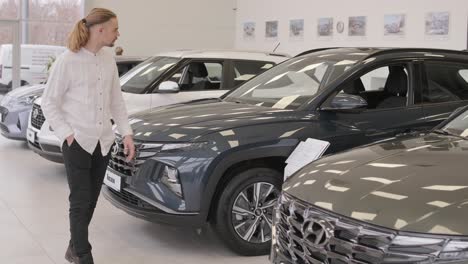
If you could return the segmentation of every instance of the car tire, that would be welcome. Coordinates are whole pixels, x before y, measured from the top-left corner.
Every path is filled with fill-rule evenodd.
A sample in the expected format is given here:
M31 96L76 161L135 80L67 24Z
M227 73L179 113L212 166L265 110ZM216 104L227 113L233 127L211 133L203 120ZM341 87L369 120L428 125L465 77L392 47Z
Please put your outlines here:
M274 206L280 193L282 182L282 174L276 170L268 168L251 168L235 174L222 191L217 204L215 214L213 225L220 238L236 253L247 256L255 256L268 254L271 247L271 227L273 211ZM250 206L248 214L243 210ZM261 197L257 200L255 197Z

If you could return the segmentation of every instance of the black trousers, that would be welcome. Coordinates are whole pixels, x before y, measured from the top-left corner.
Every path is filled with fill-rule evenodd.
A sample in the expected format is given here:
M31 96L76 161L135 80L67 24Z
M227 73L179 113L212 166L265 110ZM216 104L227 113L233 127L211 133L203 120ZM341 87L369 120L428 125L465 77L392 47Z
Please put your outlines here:
M92 247L88 239L88 228L92 218L100 192L108 163L110 155L102 156L99 142L92 155L87 152L74 140L70 147L66 141L63 144L62 148L68 183L70 191L69 200L70 207L69 210L69 216L71 237L70 244L76 254L80 259L80 263L93 263L91 251Z

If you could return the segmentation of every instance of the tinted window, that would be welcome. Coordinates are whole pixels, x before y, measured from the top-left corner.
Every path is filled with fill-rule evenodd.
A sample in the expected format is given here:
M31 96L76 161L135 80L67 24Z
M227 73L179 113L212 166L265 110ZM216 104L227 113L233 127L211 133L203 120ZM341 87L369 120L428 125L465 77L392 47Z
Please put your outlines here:
M117 64L119 76L121 76L128 72L128 71L134 67L139 63L137 62L117 62Z
M138 65L125 74L120 80L123 91L131 93L141 93L158 78L165 72L170 69L181 60L179 58L165 57L154 57Z
M270 62L254 61L234 61L233 64L235 77L234 78L234 88L238 87L239 86L257 75L269 69L274 66L274 63Z
M226 101L240 102L279 109L296 109L310 100L322 89L345 72L350 67L358 61L354 59L356 55L329 54L323 54L320 56L311 56L294 58L273 68L267 72L251 80L234 91L225 98Z
M222 80L223 64L220 62L207 62L195 61L186 66L185 68L171 77L171 80L178 82L180 86L180 91L188 91L211 90L217 90L222 88Z
M453 134L456 134L464 137L468 137L468 109L464 111L460 112L456 118L455 118L442 128L445 130Z
M359 108L374 109L382 109L402 107L407 106L408 90L409 82L407 66L403 64L400 65L395 65L380 67L371 71L352 81L345 83L342 89L333 100L329 101L327 107L334 108L354 108L353 104L357 106L359 102ZM346 102L351 102L351 104L347 106Z
M452 63L436 63L430 62L425 64L427 81L422 93L422 103L439 103L463 100L468 100L468 67L467 65Z

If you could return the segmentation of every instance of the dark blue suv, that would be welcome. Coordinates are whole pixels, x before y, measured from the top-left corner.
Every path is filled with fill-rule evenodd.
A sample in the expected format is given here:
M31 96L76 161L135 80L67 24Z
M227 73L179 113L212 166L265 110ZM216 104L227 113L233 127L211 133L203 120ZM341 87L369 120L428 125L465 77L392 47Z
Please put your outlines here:
M457 51L422 49L335 48L302 54L275 67L219 99L208 99L163 107L133 115L132 122L137 149L136 159L129 163L125 162L120 138L114 147L105 182L108 187L104 188L105 196L116 206L134 216L156 222L198 227L210 222L228 246L240 254L249 255L268 254L271 243L271 223L273 207L281 190L285 161L299 142L311 138L329 141L328 154L403 134L424 132L447 118L455 108L468 104L468 54Z

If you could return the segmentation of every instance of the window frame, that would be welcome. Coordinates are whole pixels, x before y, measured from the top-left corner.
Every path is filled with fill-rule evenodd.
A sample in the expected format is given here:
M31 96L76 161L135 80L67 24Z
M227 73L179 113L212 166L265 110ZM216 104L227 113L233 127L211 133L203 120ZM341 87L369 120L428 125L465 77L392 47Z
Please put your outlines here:
M170 79L174 74L181 70L182 70L182 75L178 84L181 85L180 81L184 80L187 73L187 66L191 63L197 62L208 63L217 63L221 64L222 68L222 78L219 90L225 90L224 85L225 87L226 65L226 60L217 58L197 58L189 59L185 58L175 67L174 67L169 71L161 78L159 82L155 82L151 87L151 89L149 89L149 93L158 93L159 88L159 84ZM180 90L180 93L193 92L197 92L208 91L206 90L194 90L188 91ZM215 90L207 90L210 91L217 91Z
M467 65L467 71L468 69L468 63L465 61L449 59L442 60L432 59L426 59L422 61L421 61L420 65L421 69L420 71L421 77L420 75L421 81L421 100L420 105L431 106L435 106L439 105L456 103L468 101L468 98L454 101L438 102L423 102L423 92L428 89L429 82L428 73L427 67L428 63L432 63L443 64L447 65L450 64L456 64L458 65L463 64Z
M401 107L387 108L358 109L343 110L335 109L327 109L327 111L339 111L360 112L364 112L368 113L370 112L391 111L396 110L407 109L419 106L414 103L415 102L414 97L416 93L416 90L420 87L418 79L418 75L415 66L415 60L411 60L407 59L402 60L384 61L365 67L353 74L347 78L337 86L319 106L319 109L323 109L323 108L328 106L335 96L346 87L346 85L367 74L379 68L392 66L399 65L403 65L407 68L408 79L407 102L406 106Z

